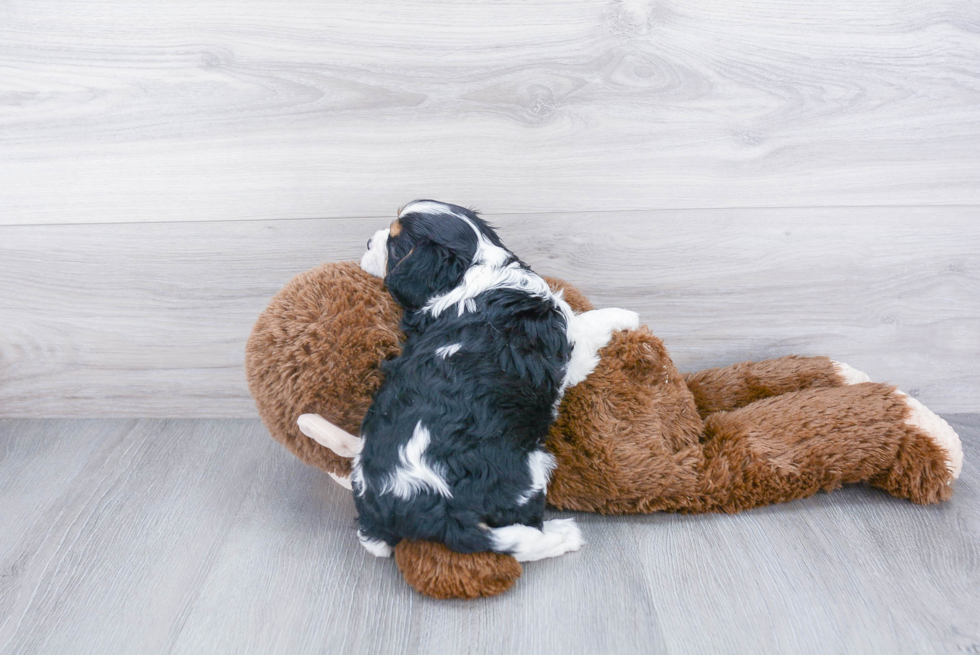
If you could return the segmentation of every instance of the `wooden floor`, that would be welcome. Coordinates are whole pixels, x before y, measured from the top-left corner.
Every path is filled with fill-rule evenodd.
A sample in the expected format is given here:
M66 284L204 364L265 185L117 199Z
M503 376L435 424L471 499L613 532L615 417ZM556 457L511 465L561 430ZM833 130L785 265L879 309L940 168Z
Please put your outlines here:
M369 653L559 653L971 653L980 649L980 483L980 414L947 416L964 439L967 464L950 503L922 508L861 486L738 515L607 517L577 513L588 545L578 553L529 565L515 588L499 598L445 603L418 596L402 582L393 561L372 558L356 543L351 497L319 471L302 465L271 440L256 420L2 420L0 429L0 653L230 653Z

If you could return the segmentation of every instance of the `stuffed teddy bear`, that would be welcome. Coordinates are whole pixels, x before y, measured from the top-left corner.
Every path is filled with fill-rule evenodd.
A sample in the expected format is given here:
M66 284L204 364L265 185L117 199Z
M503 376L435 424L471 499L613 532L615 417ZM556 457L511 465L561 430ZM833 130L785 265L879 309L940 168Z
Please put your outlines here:
M656 512L732 512L800 498L861 481L921 505L947 500L963 465L960 439L946 422L912 398L886 384L871 382L865 374L824 357L786 357L681 375L674 366L662 342L645 327L615 333L588 379L567 390L546 444L558 462L547 489L547 503L558 509L617 514ZM362 271L355 262L325 264L295 277L273 299L254 327L246 349L246 377L260 415L270 434L304 462L318 467L349 488L350 459L359 449L359 426L381 381L380 362L398 354L400 309L385 290L381 280ZM470 598L499 593L510 587L523 571L511 556L494 553L458 554L436 543L404 540L395 548L395 559L407 582L422 593L439 598ZM561 280L547 279L578 313L593 308L583 295Z

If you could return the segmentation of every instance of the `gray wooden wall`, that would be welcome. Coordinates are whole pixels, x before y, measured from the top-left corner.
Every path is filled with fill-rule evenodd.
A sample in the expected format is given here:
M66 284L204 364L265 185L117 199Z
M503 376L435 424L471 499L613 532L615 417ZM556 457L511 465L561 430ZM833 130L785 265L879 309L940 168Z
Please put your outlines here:
M940 412L980 410L980 3L967 0L849 2L525 0L509 2L276 2L213 0L165 4L131 1L7 0L0 5L0 416L254 416L242 369L244 339L268 299L292 274L322 262L357 258L367 236L409 199L431 197L479 207L499 226L506 242L538 270L576 282L598 304L636 308L687 370L791 353L828 354L906 389Z

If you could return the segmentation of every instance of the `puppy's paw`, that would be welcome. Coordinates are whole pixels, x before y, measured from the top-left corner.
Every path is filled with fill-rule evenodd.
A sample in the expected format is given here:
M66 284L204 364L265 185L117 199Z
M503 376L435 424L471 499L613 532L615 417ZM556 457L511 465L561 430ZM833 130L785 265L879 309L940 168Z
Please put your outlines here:
M395 550L385 542L381 540L367 537L358 529L357 536L362 546L370 553L376 557L383 558L391 557Z
M544 534L555 539L555 544L552 556L557 556L569 552L577 551L585 543L580 530L574 519L555 519L544 522L543 529Z
M847 364L842 362L832 361L836 373L843 382L844 385L851 385L870 382L871 378L865 373L854 368Z
M494 551L513 555L518 562L532 561L559 556L579 549L584 543L580 532L573 519L558 519L545 521L541 530L525 525L519 524L489 529Z

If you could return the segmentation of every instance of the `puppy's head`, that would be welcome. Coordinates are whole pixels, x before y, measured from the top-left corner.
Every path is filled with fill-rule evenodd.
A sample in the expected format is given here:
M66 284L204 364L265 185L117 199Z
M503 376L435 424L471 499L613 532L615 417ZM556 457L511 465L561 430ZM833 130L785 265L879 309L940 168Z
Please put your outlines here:
M389 228L377 231L368 242L368 248L361 260L361 266L367 273L383 278L393 298L406 309L415 310L424 306L430 299L460 285L467 270L475 264L502 266L517 259L502 244L493 229L472 211L455 205L428 200L417 200L404 207Z

